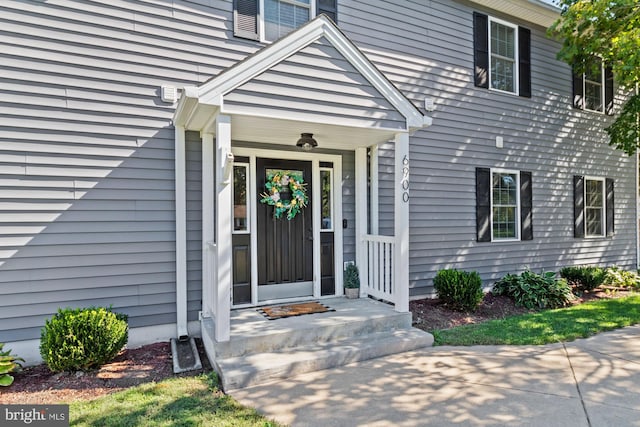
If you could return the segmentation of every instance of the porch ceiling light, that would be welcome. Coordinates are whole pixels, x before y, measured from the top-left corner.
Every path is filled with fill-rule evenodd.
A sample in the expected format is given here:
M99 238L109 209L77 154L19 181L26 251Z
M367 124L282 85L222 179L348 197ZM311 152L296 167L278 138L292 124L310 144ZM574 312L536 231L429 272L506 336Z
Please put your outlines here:
M313 134L311 133L301 133L301 138L297 141L296 146L301 148L306 151L308 151L318 146L318 145L317 141L313 138Z

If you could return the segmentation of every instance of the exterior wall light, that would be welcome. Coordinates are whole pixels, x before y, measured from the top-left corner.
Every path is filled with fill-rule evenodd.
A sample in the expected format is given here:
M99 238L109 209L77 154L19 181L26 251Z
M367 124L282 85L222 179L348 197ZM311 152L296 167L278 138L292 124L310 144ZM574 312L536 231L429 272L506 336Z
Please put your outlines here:
M311 133L301 133L301 138L297 141L296 146L301 148L306 151L309 151L314 148L318 146L318 145L317 141L313 138L313 134Z

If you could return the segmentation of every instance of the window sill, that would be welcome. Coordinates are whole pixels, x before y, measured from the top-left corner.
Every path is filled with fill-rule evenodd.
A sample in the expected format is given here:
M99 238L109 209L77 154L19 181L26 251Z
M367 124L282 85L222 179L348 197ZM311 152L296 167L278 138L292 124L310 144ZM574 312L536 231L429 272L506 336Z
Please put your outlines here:
M491 92L507 95L518 97L519 97L519 93L517 92L511 92L499 89L493 88L491 88L487 89Z

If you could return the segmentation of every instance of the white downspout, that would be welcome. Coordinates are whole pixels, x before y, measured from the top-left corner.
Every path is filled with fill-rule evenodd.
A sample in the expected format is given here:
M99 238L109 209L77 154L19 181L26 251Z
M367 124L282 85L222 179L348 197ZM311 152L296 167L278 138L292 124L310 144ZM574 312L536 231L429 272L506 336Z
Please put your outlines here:
M188 337L187 320L187 259L186 236L186 163L185 130L183 126L175 125L175 204L176 238L176 313L177 335L180 340Z

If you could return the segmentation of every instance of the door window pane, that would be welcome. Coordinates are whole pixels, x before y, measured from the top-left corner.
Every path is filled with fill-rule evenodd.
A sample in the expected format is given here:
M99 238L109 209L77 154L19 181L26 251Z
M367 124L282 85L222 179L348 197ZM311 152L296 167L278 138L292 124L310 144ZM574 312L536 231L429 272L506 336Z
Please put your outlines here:
M332 211L332 183L331 170L320 170L321 192L321 230L333 230Z
M247 179L248 165L234 165L233 171L234 173L233 198L233 219L234 231L248 231L248 202L247 193L248 183Z

